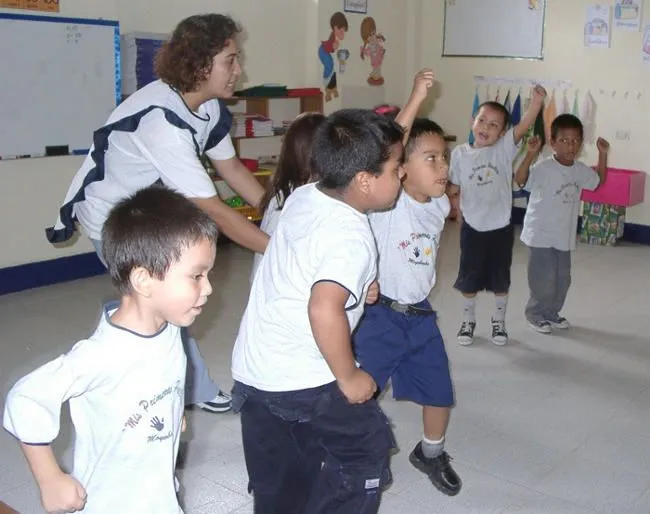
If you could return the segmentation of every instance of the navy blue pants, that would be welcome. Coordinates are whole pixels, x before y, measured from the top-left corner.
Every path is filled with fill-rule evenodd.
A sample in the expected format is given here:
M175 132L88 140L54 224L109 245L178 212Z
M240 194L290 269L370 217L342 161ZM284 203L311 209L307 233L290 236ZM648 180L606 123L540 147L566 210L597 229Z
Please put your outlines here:
M235 381L233 389L233 409L240 412L245 459L249 477L249 488L254 494L254 514L373 514L378 511L381 491L391 480L389 465L389 452L396 446L388 420L375 400L360 404L349 403L335 382L311 389L285 392L264 392Z

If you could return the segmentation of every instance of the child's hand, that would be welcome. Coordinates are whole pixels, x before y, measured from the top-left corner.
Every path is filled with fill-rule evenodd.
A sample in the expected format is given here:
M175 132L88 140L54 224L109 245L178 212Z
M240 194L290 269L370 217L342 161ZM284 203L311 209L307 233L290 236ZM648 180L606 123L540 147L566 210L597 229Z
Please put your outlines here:
M429 89L432 87L435 80L434 72L430 69L421 69L416 75L414 79L414 83L412 91L413 95L423 99L427 97Z
M73 476L63 473L61 473L45 483L41 484L41 500L45 511L49 513L70 512L75 512L84 509L86 503L87 495L82 485Z
M187 420L185 415L184 414L182 418L181 429L181 433L184 433L187 429Z
M541 138L537 136L533 136L528 139L527 145L528 147L528 153L531 154L537 154L541 149L542 144L541 143Z
M338 385L344 395L351 404L359 404L364 403L374 396L377 386L373 378L363 370L356 368L349 378L342 380L338 380Z
M532 101L538 105L542 105L547 95L547 93L544 87L538 84L534 87L533 91L533 95Z
M608 141L603 138L599 137L596 142L596 146L599 153L606 153L609 151L610 145Z
M366 298L366 304L372 304L376 303L379 298L379 285L376 279L369 286Z

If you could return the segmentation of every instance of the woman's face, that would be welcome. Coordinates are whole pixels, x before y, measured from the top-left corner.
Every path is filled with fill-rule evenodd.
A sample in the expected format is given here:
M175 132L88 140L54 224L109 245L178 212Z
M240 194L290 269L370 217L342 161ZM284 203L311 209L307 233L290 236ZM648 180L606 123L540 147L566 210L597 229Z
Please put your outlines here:
M211 97L216 98L228 98L232 97L235 90L236 84L242 72L242 69L239 60L239 50L235 40L229 40L221 52L214 56L211 71L206 81L202 86L209 92Z

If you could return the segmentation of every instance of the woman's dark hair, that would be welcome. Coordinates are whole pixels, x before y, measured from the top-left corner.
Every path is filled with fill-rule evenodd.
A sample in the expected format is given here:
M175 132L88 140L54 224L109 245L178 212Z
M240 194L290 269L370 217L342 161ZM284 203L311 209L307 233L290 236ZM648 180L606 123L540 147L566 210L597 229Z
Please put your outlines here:
M213 58L225 48L230 40L235 39L242 29L231 17L219 14L204 14L189 17L181 21L175 29L171 37L158 51L155 58L155 71L159 78L182 93L195 91L203 81L207 79L211 71Z
M293 121L285 135L283 142L277 167L261 201L258 210L262 213L266 211L272 198L277 197L278 209L282 209L284 203L292 191L314 179L311 174L310 167L310 159L311 147L315 132L325 120L325 116L319 113L311 112L302 114Z

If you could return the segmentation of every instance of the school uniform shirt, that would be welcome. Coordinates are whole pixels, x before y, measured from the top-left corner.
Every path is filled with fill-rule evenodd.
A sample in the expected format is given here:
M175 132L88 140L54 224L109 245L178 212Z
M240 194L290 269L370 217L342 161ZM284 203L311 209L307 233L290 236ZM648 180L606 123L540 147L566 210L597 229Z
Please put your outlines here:
M523 243L530 247L547 248L554 248L561 251L570 251L575 250L581 191L585 189L592 190L598 187L600 179L596 171L581 162L577 161L571 166L563 166L553 156L539 162L530 169L528 180L524 188L531 193L529 199L520 238Z
M464 219L474 229L481 232L497 230L510 224L512 204L513 163L519 148L514 139L514 129L510 128L495 144L481 148L474 148L468 143L457 146L452 152L450 166L450 181L460 187L460 206Z
M260 225L261 230L270 236L272 236L276 229L283 209L278 209L278 199L276 194L270 200ZM261 262L262 258L264 254L255 253L250 278L250 282L252 282Z
M377 276L377 254L375 241L366 215L348 205L321 192L315 184L308 184L295 190L286 201L276 229L254 278L249 299L234 347L232 362L232 372L235 380L264 391L287 391L307 389L333 382L335 378L316 344L308 315L308 304L313 286L322 281L334 282L350 292L345 311L352 332L363 313L368 286Z
M393 209L381 212L370 213L369 220L376 240L379 255L378 276L381 294L403 304L417 304L428 297L436 283L436 258L445 221L450 209L450 204L446 194L439 198L433 198L427 203L418 202L402 191Z
M61 242L70 239L76 230L75 221L79 222L89 238L101 240L101 230L111 208L118 202L159 181L187 197L208 198L216 195L216 187L198 158L204 153L213 160L228 160L236 155L229 134L232 118L224 103L219 100L204 102L195 113L189 109L178 92L159 79L147 85L130 96L113 111L105 125L94 133L91 150L70 185L55 226L45 231L50 242Z
M75 430L73 475L87 490L87 502L83 514L135 513L142 514L182 514L176 495L174 474L179 444L184 406L184 390L186 359L181 339L181 328L168 324L153 336L142 336L111 324L110 317L117 305L107 305L98 326L91 338L79 342L67 353L40 367L17 382L8 394L4 410L4 427L24 444L49 445L59 434L61 404L68 401Z

